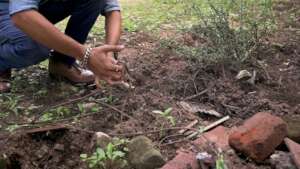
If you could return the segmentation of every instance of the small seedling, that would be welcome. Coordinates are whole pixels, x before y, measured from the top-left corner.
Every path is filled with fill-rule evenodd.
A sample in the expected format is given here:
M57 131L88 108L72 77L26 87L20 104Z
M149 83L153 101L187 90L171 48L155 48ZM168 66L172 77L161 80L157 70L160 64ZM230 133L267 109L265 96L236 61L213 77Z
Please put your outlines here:
M77 105L78 109L81 114L85 113L85 109L82 103L78 103Z
M122 168L126 166L127 165L127 161L125 159L126 153L128 150L124 145L126 142L126 140L120 139L114 139L113 142L109 143L106 147L105 149L99 148L97 148L95 152L90 156L86 154L81 154L80 157L82 161L87 162L89 168L92 169L105 169L118 168Z
M228 169L228 168L225 162L223 153L221 152L219 152L217 156L216 165L216 169Z
M167 108L165 111L155 110L154 109L153 113L161 115L164 119L168 120L172 125L173 126L177 125L176 124L174 117L171 115L171 113L173 109L170 107L171 108Z

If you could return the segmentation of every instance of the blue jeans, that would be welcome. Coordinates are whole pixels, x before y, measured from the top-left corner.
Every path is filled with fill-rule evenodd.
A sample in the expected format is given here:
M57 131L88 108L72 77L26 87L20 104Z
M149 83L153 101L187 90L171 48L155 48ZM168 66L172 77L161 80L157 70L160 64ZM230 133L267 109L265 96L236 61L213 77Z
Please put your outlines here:
M50 49L33 40L22 32L22 31L14 26L9 15L8 7L9 3L0 3L0 71L4 71L13 68L21 68L36 64L48 58L49 57ZM53 1L50 0L39 6L39 12L51 22L54 24L64 19L69 16L71 16L66 28L65 34L82 44L85 42L90 31L100 13L101 9L104 4L99 0L75 0ZM75 62L75 59L69 56L66 56L57 52L54 52L51 59L71 65Z

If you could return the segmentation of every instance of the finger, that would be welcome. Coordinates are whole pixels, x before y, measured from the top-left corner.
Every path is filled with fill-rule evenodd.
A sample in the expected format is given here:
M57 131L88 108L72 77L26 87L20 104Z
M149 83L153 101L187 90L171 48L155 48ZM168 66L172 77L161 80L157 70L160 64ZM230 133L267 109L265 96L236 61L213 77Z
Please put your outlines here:
M110 85L114 85L119 84L122 82L120 81L115 81L110 78L104 78L104 80Z
M123 50L124 48L124 46L122 45L106 45L99 47L105 52L119 52Z
M101 80L98 76L97 78L96 76L95 81L96 86L98 89L101 88L102 84L101 86Z
M122 65L114 64L109 64L111 65L107 66L107 70L117 72L122 72L123 70L123 66Z
M121 81L123 77L122 78L122 73L120 72L115 73L117 72L111 72L110 76L111 74L110 78L114 81Z
M118 64L118 60L114 59L113 56L108 58L110 59L108 60L110 60L112 64Z

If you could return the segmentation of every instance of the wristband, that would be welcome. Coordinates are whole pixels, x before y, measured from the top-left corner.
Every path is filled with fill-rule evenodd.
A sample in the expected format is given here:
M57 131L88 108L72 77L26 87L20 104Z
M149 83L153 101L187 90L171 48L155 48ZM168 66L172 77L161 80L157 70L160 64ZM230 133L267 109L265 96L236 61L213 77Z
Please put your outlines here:
M92 53L92 49L93 48L89 47L87 49L86 47L85 53L81 62L80 65L83 69L87 69L88 61Z

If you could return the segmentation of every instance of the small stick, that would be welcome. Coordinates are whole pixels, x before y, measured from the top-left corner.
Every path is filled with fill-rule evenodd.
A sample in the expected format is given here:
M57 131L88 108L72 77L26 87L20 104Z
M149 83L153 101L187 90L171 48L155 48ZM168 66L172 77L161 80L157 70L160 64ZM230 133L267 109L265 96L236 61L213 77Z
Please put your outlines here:
M158 145L160 147L164 141L170 138L175 137L182 136L182 134L175 134L167 136L162 139L161 140Z
M122 111L106 103L98 101L95 101L95 102L107 107L115 111L128 118L136 121L138 120L136 119L131 116L130 116Z
M178 127L174 127L170 128L165 128L157 130L148 131L144 132L129 133L117 134L111 133L108 135L115 136L127 136L127 137L140 135L151 134L158 133L163 131L172 130L178 130L185 129L194 131L198 131L199 130L194 128Z
M186 126L187 128L191 128L197 124L198 122L198 120L195 120L193 121ZM188 130L185 129L183 129L178 132L179 134L183 134Z
M208 89L206 89L201 92L191 96L187 97L184 99L183 100L185 101L193 99L198 97L208 92Z
M222 118L203 128L203 129L198 130L198 131L193 133L186 138L190 138L189 139L193 138L199 134L200 134L209 130L216 127L217 126L221 124L230 119L230 116L226 116Z

